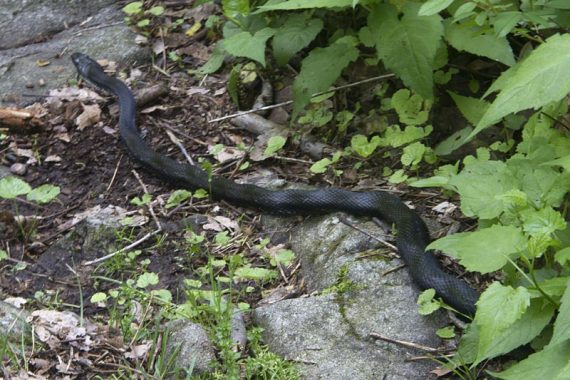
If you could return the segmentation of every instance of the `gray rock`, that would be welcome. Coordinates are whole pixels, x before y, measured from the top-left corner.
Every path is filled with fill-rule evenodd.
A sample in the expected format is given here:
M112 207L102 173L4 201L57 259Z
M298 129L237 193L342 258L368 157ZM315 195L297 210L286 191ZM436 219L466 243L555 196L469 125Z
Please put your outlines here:
M0 301L0 335L11 337L16 340L20 340L23 334L27 331L29 331L29 327L25 320L29 314L26 310L20 309L4 301Z
M69 57L74 51L81 51L97 59L105 58L123 63L148 58L148 51L134 43L135 34L122 22L124 15L116 2L108 0L82 1L4 1L7 6L0 7L0 19L4 31L0 37L0 106L11 105L24 106L37 100L51 89L61 87L77 76ZM22 97L22 94L37 94L38 98L30 97ZM37 65L39 61L50 62L44 66ZM65 21L70 28L64 26Z
M204 328L198 324L185 320L179 320L168 323L166 327L170 332L166 348L167 357L171 357L178 350L174 367L183 369L190 374L198 374L212 371L212 365L216 360L214 349Z
M300 261L304 279L309 292L320 292L338 283L341 268L345 269L344 283L350 282L351 288L345 292L282 301L255 309L253 315L255 323L264 328L264 340L272 351L297 362L304 379L350 379L354 380L391 379L426 379L430 370L436 367L436 362L409 362L405 359L424 353L381 341L374 341L368 336L372 332L394 339L435 347L441 346L441 341L435 334L436 329L445 326L446 320L442 312L425 318L418 314L416 302L418 291L405 269L391 271L403 263L398 259L374 258L358 259L358 252L369 249L376 245L370 238L338 221L338 216L314 217L292 231L292 247ZM373 223L357 223L359 227L376 235L381 233Z

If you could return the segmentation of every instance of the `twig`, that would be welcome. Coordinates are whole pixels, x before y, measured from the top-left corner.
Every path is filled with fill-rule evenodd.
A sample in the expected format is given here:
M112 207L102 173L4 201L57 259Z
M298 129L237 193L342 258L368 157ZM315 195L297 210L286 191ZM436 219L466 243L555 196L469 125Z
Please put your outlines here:
M148 204L147 206L149 211L155 222L159 231L162 231L162 227L156 215L152 206L152 204ZM138 181L143 189L144 192L150 194L146 186L140 177L138 173L134 170L132 170L132 172L135 177Z
M374 332L371 332L369 335L370 337L378 340L382 340L387 342L397 344L405 347L412 348L420 350L427 352L436 353L440 352L440 350L432 347L421 345L416 343L399 340L387 337Z
M160 228L156 230L147 234L141 238L127 246L120 249L112 253L94 260L86 262L82 265L90 265L99 263L107 260L111 258L120 253L128 251L134 248L158 233L163 232Z
M169 130L166 130L166 132L172 142L176 145L177 145L187 160L191 165L195 165L195 164L191 156L190 156L185 148L181 142L174 134L174 133Z
M344 224L362 233L371 238L392 249L396 251L397 251L397 247L394 245L381 238L371 234L369 232L362 229L351 222L347 219L343 217L340 217L339 220Z
M114 171L113 175L109 184L106 190L107 193L111 188L115 180L116 176L118 172L119 167L122 160L123 155L121 153L121 156L120 156Z
M312 98L333 92L344 89L353 87L367 83L384 79L395 77L395 74L387 74L383 75L370 78L360 81L337 87L332 88L328 90L316 93L311 95L311 99ZM288 105L293 104L293 100L291 100L280 103L240 112L228 115L218 118L209 120L208 123L212 123L244 115L261 111L269 110L280 107Z

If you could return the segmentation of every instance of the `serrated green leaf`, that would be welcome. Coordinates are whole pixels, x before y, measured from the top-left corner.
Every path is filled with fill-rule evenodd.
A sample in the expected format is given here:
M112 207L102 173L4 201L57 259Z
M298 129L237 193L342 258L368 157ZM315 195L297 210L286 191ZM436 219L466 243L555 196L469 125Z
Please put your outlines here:
M263 28L252 35L251 33L244 31L228 38L224 39L224 48L228 53L238 57L245 57L258 62L263 66L265 66L265 49L267 40L273 36L276 31L271 28Z
M548 379L559 380L568 379L570 375L567 368L570 355L570 340L557 345L548 347L511 366L506 370L500 373L490 372L490 374L500 379L509 380L532 379Z
M296 78L293 84L293 90L294 102L292 119L296 119L301 110L308 104L313 94L327 90L339 77L343 69L358 58L359 52L356 46L357 42L355 38L347 36L339 39L329 46L325 48L314 48L303 61L300 73Z
M482 357L486 356L489 349L493 344L495 338L505 331L523 316L530 304L530 296L527 289L523 287L519 287L515 289L509 286L504 286L497 282L495 282L482 293L480 298L477 303L477 312L474 320L479 330L479 341L477 358L477 362L481 361Z
M555 253L555 259L560 265L564 265L570 261L570 247L566 247L566 248L560 250Z
M405 166L410 166L414 167L420 163L427 149L425 145L420 142L415 142L411 144L404 147L401 157L401 163Z
M169 290L165 289L157 289L151 291L151 295L156 298L162 301L163 302L168 303L172 302L172 294Z
M287 17L286 21L277 31L272 41L273 53L279 66L285 65L289 60L293 56L302 49L306 47L317 35L322 30L323 24L322 20L315 18L311 18L306 14L294 14Z
M395 72L402 80L406 86L412 88L425 99L433 99L433 74L436 53L443 33L442 20L439 15L425 16L418 16L419 4L407 3L403 9L404 16L400 16L395 7L387 4L382 4L376 7L370 14L368 18L368 25L375 40L377 53L387 68Z
M560 307L556 319L554 323L554 329L550 343L549 341L549 346L554 346L558 344L566 341L570 341L570 281L566 284L566 289L560 301Z
M222 41L218 42L215 47L208 61L198 69L194 71L190 70L191 73L195 73L201 75L205 75L213 73L220 69L224 61L225 55L226 57L226 52L224 48L224 43L223 39Z
M276 135L278 136L273 136L268 139L267 146L264 152L265 156L270 156L274 154L282 148L284 147L287 141L287 138L282 136Z
M454 133L438 144L434 150L434 153L439 156L443 156L451 154L454 151L465 144L469 135L470 135L473 130L473 127L465 127Z
M446 8L454 2L454 0L428 0L421 6L418 15L421 16L428 16L433 15L438 13Z
M570 34L557 35L551 37L530 54L527 58L503 73L488 90L485 96L493 92L500 91L498 96L493 102L474 130L472 136L509 114L531 108L536 109L552 102L558 101L567 95L570 91Z
M557 230L564 230L566 227L566 223L561 214L550 207L537 210L533 209L528 209L521 211L520 215L523 222L523 230L529 234L533 235L538 234L542 234L549 235L553 233Z
M27 200L37 203L43 204L51 201L57 197L60 193L60 187L48 184L44 184L30 191L26 196Z
M310 171L318 174L326 172L327 168L332 162L329 158L324 158L316 162L310 167Z
M455 187L457 192L461 195L461 209L466 216L477 217L484 219L492 219L497 217L505 210L505 205L500 196L510 190L517 189L519 185L517 180L511 171L504 162L496 161L478 161L466 167L461 173L450 179L449 184Z
M473 232L456 233L439 239L431 243L427 249L438 249L451 256L459 259L460 263L466 267L469 271L477 271L483 273L489 273L500 269L508 263L508 259L516 257L526 245L526 238L520 229L513 226L495 225Z
M9 199L13 199L20 195L28 194L32 189L28 183L16 177L8 176L0 179L0 198Z
M276 253L271 259L270 261L271 265L276 266L279 264L285 266L289 266L294 259L295 257L295 253L291 250L286 249L282 249Z
M295 10L304 9L321 8L325 8L346 7L353 6L353 0L289 0L280 3L274 4L269 4L263 5L259 7L257 12L263 12L277 10Z
M469 23L462 24L454 23L450 19L445 21L445 37L451 46L460 51L465 51L477 55L490 58L509 66L514 65L515 62L512 50L506 38L500 38L493 34L484 34Z
M380 141L380 146L389 146L397 148L423 138L427 136L432 132L433 128L431 125L424 127L410 126L406 126L402 131L398 125L392 125L387 128L384 134L384 136Z
M408 175L406 175L403 169L398 169L388 178L390 179L388 179L390 183L397 184L401 183L407 180L408 179Z
M504 12L500 12L493 20L493 27L497 36L500 38L506 37L518 23L522 20L523 16L521 12L517 11L508 11Z
M462 96L448 90L448 93L458 107L463 116L473 125L477 125L477 124L484 114L489 107L490 103L486 101L479 99L470 97Z

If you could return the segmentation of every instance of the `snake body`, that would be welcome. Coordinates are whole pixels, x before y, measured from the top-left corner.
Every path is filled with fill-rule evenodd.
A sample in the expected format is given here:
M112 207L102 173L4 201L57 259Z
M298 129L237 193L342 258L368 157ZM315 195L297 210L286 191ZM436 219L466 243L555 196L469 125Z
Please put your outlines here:
M193 190L200 188L207 189L213 199L228 201L238 206L258 209L272 213L295 214L319 214L338 211L358 216L378 217L395 226L397 231L396 244L401 257L407 265L414 282L422 289L433 288L438 296L458 311L469 316L474 315L479 293L473 289L465 282L443 271L437 259L431 251L425 251L430 241L430 235L425 224L419 216L394 195L382 191L360 192L350 191L337 188L322 188L314 190L271 190L249 184L239 184L220 176L212 176L198 166L178 162L156 152L145 143L136 126L136 104L133 94L123 82L107 75L98 63L83 53L74 53L71 58L81 76L99 88L117 96L120 110L119 121L120 136L133 158L150 171L175 185Z

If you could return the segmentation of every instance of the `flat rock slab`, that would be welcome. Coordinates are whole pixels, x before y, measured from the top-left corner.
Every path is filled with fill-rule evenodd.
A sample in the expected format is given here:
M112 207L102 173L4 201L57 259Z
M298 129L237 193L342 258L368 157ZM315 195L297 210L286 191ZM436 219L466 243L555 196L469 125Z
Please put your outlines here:
M124 24L121 6L114 1L109 0L77 1L31 1L13 0L3 2L0 8L0 20L3 32L0 37L0 106L25 106L38 100L52 89L64 86L76 77L76 72L69 58L72 52L81 51L97 59L106 59L127 63L148 58L148 50L135 44L134 40L136 35Z
M342 267L346 274L344 280L351 283L352 290L302 298L286 300L257 308L253 313L255 323L264 328L264 340L271 350L297 363L304 379L356 380L389 379L426 379L438 363L431 361L408 361L411 357L424 355L423 352L382 341L375 341L368 336L372 332L391 338L433 347L440 347L443 341L434 333L437 329L445 326L447 321L443 312L427 317L418 315L416 301L419 291L412 282L406 268L394 270L403 264L399 259L387 259L380 256L370 258L369 249L377 244L367 236L339 222L338 217L333 215L308 220L292 232L292 247L300 261L304 277L309 291L321 293L338 283ZM375 234L382 234L376 226L368 222L363 224L357 221L360 227ZM367 258L358 258L359 251L367 251Z

